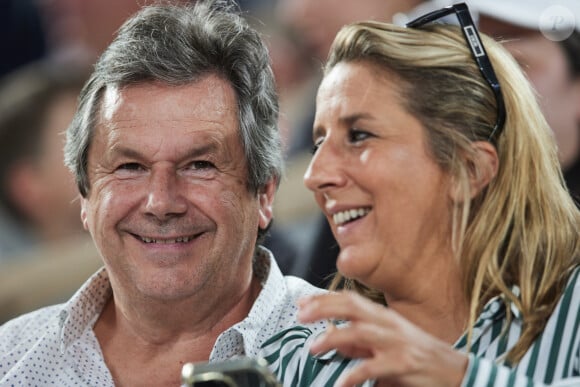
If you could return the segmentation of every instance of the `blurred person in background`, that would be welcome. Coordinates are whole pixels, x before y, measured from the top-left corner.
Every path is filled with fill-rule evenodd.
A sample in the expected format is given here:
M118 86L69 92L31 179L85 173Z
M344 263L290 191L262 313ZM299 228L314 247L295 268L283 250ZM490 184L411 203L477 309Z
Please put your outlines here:
M561 1L556 3L543 0L527 0L524 5L521 0L471 0L471 9L479 13L480 30L504 42L503 44L519 63L538 93L540 106L555 136L559 150L559 158L567 185L577 203L580 198L580 1L569 2ZM552 40L540 30L542 13L548 11L549 4L561 4L574 15L577 27L566 37L562 35L562 40Z
M46 35L46 43L48 52L57 58L68 62L79 61L92 64L113 39L115 32L125 20L145 5L152 3L155 0L37 0ZM191 0L168 0L167 3L186 3Z
M72 120L77 103L77 97L88 76L88 69L84 67L62 66L49 60L44 60L28 64L4 77L0 83L0 211L2 215L2 231L0 237L0 322L21 313L68 297L100 264L93 244L84 230L78 214L80 210L73 176L63 164L64 131Z
M48 57L62 61L63 65L70 65L77 62L92 64L111 40L115 32L124 20L151 0L2 0L0 4L0 49L3 58L0 64L0 74L4 75L28 63ZM186 0L171 0L175 1L188 1Z
M421 4L424 0L363 0L359 1L323 0L314 1L308 0L279 0L279 15L281 20L295 29L301 34L313 57L322 65L326 59L335 36L341 27L354 21L365 20L390 20L397 17L399 13L408 11Z
M562 166L564 177L571 194L578 204L580 197L580 0L466 0L478 23L480 30L500 41L519 63L538 94L540 106L554 134L559 150L558 156ZM415 8L407 17L411 17L454 3L449 0L431 0Z
M0 207L6 219L11 219L21 231L20 243L9 245L12 241L3 241L0 245L0 257L21 252L38 243L45 243L84 233L78 213L79 209L73 177L63 164L64 131L72 119L76 106L77 97L87 77L88 71L68 67L64 69L50 61L30 63L0 80Z
M313 69L316 73L316 85L321 81L321 68L326 58L335 35L342 26L354 21L363 20L391 21L393 17L399 13L407 11L422 3L422 0L364 0L360 1L320 0L315 1L307 0L279 0L277 12L281 24L287 26L297 34L297 38L306 49L314 63ZM299 123L303 127L296 130L290 139L289 150L291 155L311 149L311 137L310 132L314 114L315 91L310 97L312 104L308 113Z
M46 39L40 13L35 0L2 0L0 3L0 52L2 56L0 63L0 76L6 74L24 64L40 59L46 55Z

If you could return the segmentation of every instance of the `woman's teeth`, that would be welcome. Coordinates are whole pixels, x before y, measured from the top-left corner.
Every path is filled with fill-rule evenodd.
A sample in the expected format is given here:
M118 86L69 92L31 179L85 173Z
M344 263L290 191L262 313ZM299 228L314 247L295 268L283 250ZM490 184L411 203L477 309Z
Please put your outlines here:
M357 209L352 209L336 213L333 216L333 220L334 224L338 226L350 221L357 219L364 216L370 212L370 208L361 208Z

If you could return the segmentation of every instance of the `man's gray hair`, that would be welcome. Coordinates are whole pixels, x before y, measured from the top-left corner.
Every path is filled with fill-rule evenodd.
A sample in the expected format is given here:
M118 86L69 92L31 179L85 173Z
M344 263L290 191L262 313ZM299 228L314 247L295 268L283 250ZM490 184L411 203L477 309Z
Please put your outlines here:
M115 39L98 60L93 73L80 94L79 107L67 132L65 151L65 163L74 173L81 196L86 197L90 189L87 159L104 92L109 87L120 87L151 82L160 82L170 85L182 85L198 81L207 75L215 74L230 82L237 95L240 135L247 161L249 175L248 188L256 192L274 177L279 182L283 167L283 157L278 126L278 103L274 80L267 49L258 32L249 26L237 7L228 1L198 1L192 5L181 6L166 4L145 7L126 22L120 29Z

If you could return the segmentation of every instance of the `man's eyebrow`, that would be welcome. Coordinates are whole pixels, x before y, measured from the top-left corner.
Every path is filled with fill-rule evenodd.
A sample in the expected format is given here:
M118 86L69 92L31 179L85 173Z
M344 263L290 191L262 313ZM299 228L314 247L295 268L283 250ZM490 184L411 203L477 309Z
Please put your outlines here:
M193 147L186 152L186 158L194 158L205 155L210 154L214 154L218 152L220 148L217 143L213 142L209 142L199 146L197 146Z
M121 156L134 159L141 159L144 157L143 156L139 150L121 145L122 146L115 146L111 147L112 154L114 155Z

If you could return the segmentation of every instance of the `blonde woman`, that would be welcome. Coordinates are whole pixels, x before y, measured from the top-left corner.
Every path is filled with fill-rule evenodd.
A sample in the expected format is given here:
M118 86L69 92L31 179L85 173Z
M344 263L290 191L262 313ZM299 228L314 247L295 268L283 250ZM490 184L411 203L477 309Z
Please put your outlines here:
M554 140L529 85L513 59L495 42L477 33L465 4L457 4L413 21L405 28L374 22L363 22L344 27L334 41L319 91L313 134L315 151L305 177L340 246L335 283L343 283L350 291L310 297L301 301L299 316L304 323L324 319L345 321L317 338L306 329L289 329L270 339L262 350L286 385L351 385L376 380L380 386L580 386L580 278L580 215L562 180ZM442 16L456 17L461 27L431 23Z

